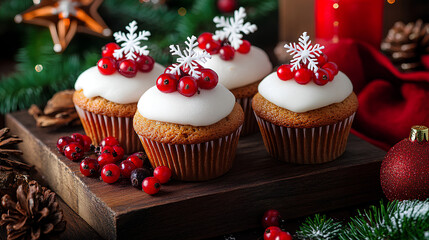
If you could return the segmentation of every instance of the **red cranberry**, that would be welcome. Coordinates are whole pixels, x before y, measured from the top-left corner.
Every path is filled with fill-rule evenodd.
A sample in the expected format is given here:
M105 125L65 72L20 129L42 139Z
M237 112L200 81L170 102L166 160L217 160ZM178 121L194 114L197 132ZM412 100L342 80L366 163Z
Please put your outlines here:
M92 145L92 141L90 137L86 135L82 135L82 137L84 141L84 150L85 152L89 152L89 151L93 150L94 146Z
M297 70L294 77L296 82L303 85L306 84L311 81L312 75L313 72L310 70L306 68L301 68Z
M102 47L102 57L108 57L113 58L113 56L114 50L119 49L120 49L120 46L117 44L113 42L111 43L109 43Z
M235 49L232 47L227 45L222 47L221 47L219 51L220 57L222 59L226 61L232 60L234 57L235 53Z
M273 240L279 235L282 231L279 227L275 226L273 226L266 228L266 229L264 233L264 240Z
M80 171L84 176L89 177L93 177L98 175L100 167L97 160L92 158L86 158L82 160L80 164Z
M165 184L166 183L170 180L172 173L170 169L168 167L164 166L158 166L160 167L156 167L153 174L155 175L153 176L159 180L161 184Z
M102 168L101 175L103 181L110 184L115 182L119 179L120 175L120 169L117 165L113 164L107 164Z
M262 220L262 224L264 228L267 228L273 226L277 226L277 228L280 224L281 218L280 213L278 210L270 209L265 212Z
M322 86L328 83L329 81L329 75L327 71L321 68L319 68L316 74L313 75L313 81L318 85Z
M246 53L250 52L251 46L250 42L246 40L243 40L243 42L240 46L238 50L237 48L237 52L244 54L248 54Z
M64 154L64 147L70 143L74 141L73 140L71 137L67 136L62 136L64 137L60 137L57 142L57 148L60 153Z
M102 167L108 164L111 164L117 162L114 159L113 155L110 153L102 153L98 156L97 160L100 166Z
M174 74L164 73L159 76L156 82L156 85L158 89L162 92L166 93L170 93L173 92L177 90L177 80Z
M143 167L145 167L149 169L152 168L152 167L148 158L147 154L144 152L137 152L131 155L132 156L136 156L143 161ZM136 164L134 161L132 162Z
M138 70L140 70L142 72L149 72L153 69L155 62L153 58L151 56L141 55L142 56L138 56L136 60L135 59L136 63Z
M155 194L160 191L161 184L157 178L153 177L148 177L144 179L142 183L142 190L148 194L151 195Z
M210 69L206 69L204 68L200 70L201 74L200 78L198 78L197 83L198 83L198 87L202 89L212 89L217 86L218 80L218 76L216 72Z
M319 57L315 58L317 59L317 64L319 67L324 66L324 63L325 65L328 61L328 58L326 54L322 53L321 53Z
M333 71L333 75L335 76L337 75L339 70L337 64L333 62L326 62L328 63L324 64L322 68L327 69L331 69Z
M282 231L273 239L276 240L291 240L293 239L290 233Z
M131 161L136 167L137 168L142 168L143 166L143 160L139 158L136 156L131 155L131 157L130 155L127 159L127 161Z
M136 167L132 162L128 160L125 160L121 162L120 167L122 177L126 178L130 178L131 174L131 173Z
M85 143L85 141L83 135L79 133L74 133L70 136L73 140L73 142L75 142L79 144L84 147Z
M212 38L213 34L208 32L205 32L201 34L198 38L198 40L197 38L199 48L204 49L205 49L207 42L214 40Z
M109 75L113 74L116 70L115 65L116 67L116 62L113 58L109 57L103 57L97 62L97 66L100 73L104 75Z
M118 140L115 137L109 136L105 138L100 142L99 146L100 145L101 147L108 146L114 146L119 144Z
M115 161L120 161L123 157L125 153L124 149L120 146L118 145L117 145L113 146L113 148L114 152L118 155L116 156L114 156Z
M69 159L73 161L77 161L83 158L84 157L84 153L83 148L80 144L73 142L65 146L64 151L65 156Z
M205 48L208 53L212 55L215 54L219 53L221 46L221 45L220 41L214 40L210 41L209 40L206 44Z
M136 76L137 72L137 67L135 61L128 59L124 60L122 60L119 64L118 69L119 73L124 76L130 78Z
M194 78L190 76L185 76L180 79L177 88L178 92L183 95L187 97L190 97L197 93L198 89L198 86L196 81L195 78Z
M288 64L284 64L279 67L278 66L277 73L277 77L278 75L279 79L284 80L284 81L289 80L293 78L295 74L294 73L291 69L292 66Z
M329 81L332 81L333 80L335 76L334 74L334 70L333 70L329 68L321 68L323 69L328 73Z

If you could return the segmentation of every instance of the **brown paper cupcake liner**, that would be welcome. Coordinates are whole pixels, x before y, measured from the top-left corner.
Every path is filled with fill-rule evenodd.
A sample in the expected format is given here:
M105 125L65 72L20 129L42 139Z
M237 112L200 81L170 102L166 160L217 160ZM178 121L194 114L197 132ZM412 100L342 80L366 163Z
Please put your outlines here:
M117 138L124 150L126 154L134 153L143 150L138 137L133 128L133 118L121 117L111 117L86 111L75 105L75 107L79 116L86 134L90 137L94 145L96 145L102 141L105 137L110 136Z
M354 112L351 116L342 121L335 124L312 128L289 128L273 124L255 115L260 128L263 140L266 148L272 157L279 160L291 163L306 164L314 164L328 162L334 160L344 153L346 146L350 130L355 114Z
M252 97L242 98L238 98L237 97L236 102L240 104L244 112L245 119L244 120L243 128L241 134L241 136L245 136L254 133L258 132L259 128L252 109L252 102L253 95Z
M212 179L221 176L230 170L234 160L239 137L242 126L234 132L228 135L218 139L197 144L174 144L160 143L139 135L141 141L151 163L154 168L160 166L168 166L172 171L174 179L185 181L202 181Z

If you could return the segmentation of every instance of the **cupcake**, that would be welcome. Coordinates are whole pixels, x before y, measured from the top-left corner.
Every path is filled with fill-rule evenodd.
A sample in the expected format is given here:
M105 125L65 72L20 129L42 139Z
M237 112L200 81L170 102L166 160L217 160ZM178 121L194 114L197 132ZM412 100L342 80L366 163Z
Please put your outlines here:
M251 45L249 41L242 39L243 35L256 31L256 25L243 21L247 14L242 6L234 12L234 16L228 19L224 17L215 17L213 21L219 29L213 34L205 32L198 37L198 49L204 49L212 55L212 58L202 65L207 68L213 69L219 76L219 82L231 91L236 98L236 100L243 108L245 115L245 121L243 126L242 135L247 135L258 131L258 127L251 106L251 100L258 90L257 88L260 81L271 72L273 68L266 53L261 49Z
M243 109L235 101L234 95L226 88L218 82L218 76L213 70L200 67L199 63L203 62L211 56L205 51L194 52L193 48L197 45L196 37L192 36L185 42L187 46L186 50L182 52L178 46L170 46L172 54L179 56L178 63L172 65L162 74L157 78L156 85L143 94L138 103L138 109L134 117L134 128L139 137L153 167L167 166L172 170L173 178L185 181L200 181L212 179L225 174L232 166L239 137L244 119Z
M335 63L329 62L327 56L320 51L324 48L318 44L312 45L305 31L300 38L300 44L285 45L286 50L294 56L290 65L282 65L277 70L266 77L258 86L258 92L253 99L252 105L266 148L273 158L291 163L308 164L328 162L334 160L344 153L349 133L358 105L357 97L353 92L353 87L348 77L340 71Z
M76 109L86 133L95 145L108 136L112 136L116 137L124 149L126 153L136 152L142 150L139 140L133 129L132 121L137 108L137 103L142 94L148 89L156 84L154 80L166 69L161 65L155 62L150 56L146 46L140 46L140 40L147 40L150 35L149 31L141 31L137 33L137 23L133 20L126 29L131 33L126 35L120 32L114 34L115 39L118 43L123 42L120 47L115 43L110 43L105 46L102 51L102 58L98 61L97 66L92 67L83 72L78 78L75 84L75 92L73 96L73 100Z

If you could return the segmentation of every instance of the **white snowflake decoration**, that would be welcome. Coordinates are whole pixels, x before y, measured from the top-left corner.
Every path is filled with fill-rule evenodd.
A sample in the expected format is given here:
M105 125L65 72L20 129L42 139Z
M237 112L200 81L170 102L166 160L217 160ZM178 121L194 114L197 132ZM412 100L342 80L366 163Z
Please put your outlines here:
M257 26L248 22L244 23L244 19L246 16L245 8L241 7L234 12L234 16L228 19L223 16L220 17L216 16L213 20L214 23L216 23L216 27L223 29L221 30L216 30L213 36L213 40L223 40L228 39L232 47L237 50L239 48L243 41L242 39L243 35L241 32L247 34L252 33L257 30Z
M294 56L291 62L292 66L291 70L297 70L301 68L301 64L307 64L308 62L307 68L312 71L316 73L318 69L317 65L317 61L316 57L321 56L319 55L323 52L320 50L324 49L324 46L320 46L319 44L311 45L311 39L310 41L306 31L299 37L299 44L293 43L283 45L286 50L287 48L287 52Z
M135 60L138 55L148 55L150 50L147 50L147 46L140 46L142 40L148 40L148 36L151 35L149 31L139 31L137 35L136 30L138 29L136 21L132 21L129 25L124 28L130 33L124 33L120 31L113 34L117 43L123 42L120 49L116 49L112 55L117 59L121 59L125 55L126 59Z
M176 74L180 74L180 68L182 67L190 70L187 73L193 77L198 78L201 74L200 70L199 72L197 63L204 63L209 59L211 58L211 55L204 50L195 52L193 49L198 46L197 38L194 36L190 37L187 37L187 41L184 42L187 46L183 53L178 45L170 45L170 52L174 55L180 56L177 60L178 63L173 64L167 71L167 73Z

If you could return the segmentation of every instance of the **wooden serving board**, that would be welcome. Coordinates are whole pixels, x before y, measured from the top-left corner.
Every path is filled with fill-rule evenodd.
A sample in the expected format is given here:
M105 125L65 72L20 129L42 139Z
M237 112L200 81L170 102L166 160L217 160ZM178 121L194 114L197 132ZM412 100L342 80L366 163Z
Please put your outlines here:
M317 165L300 165L288 164L270 159L259 134L240 139L235 162L232 170L222 177L210 181L191 183L174 181L163 186L160 193L152 197L134 188L126 182L122 182L110 185L96 179L84 177L80 172L78 163L70 161L56 151L56 141L60 136L69 135L74 132L84 132L81 128L65 128L53 131L37 128L33 119L25 112L16 112L6 116L6 124L14 134L20 135L24 141L20 146L24 153L24 159L45 176L51 188L59 194L69 206L85 220L103 237L107 239L172 239L201 239L239 231L259 226L263 212L268 209L278 209L285 217L290 219L315 213L354 205L380 199L382 195L379 179L380 164L385 152L354 136L350 136L346 151L343 156L333 162Z

